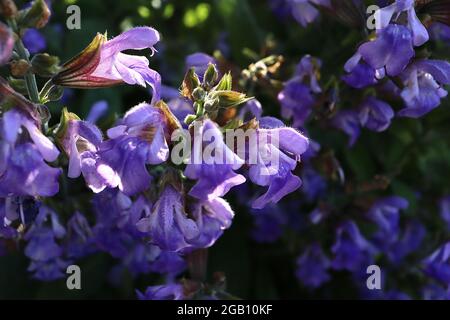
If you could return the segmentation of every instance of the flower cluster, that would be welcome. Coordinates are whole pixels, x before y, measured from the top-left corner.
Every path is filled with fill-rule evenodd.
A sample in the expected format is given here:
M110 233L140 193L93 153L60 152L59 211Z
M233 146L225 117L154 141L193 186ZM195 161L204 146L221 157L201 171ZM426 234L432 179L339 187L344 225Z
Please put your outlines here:
M149 27L136 27L108 41L106 34L98 34L83 51L56 69L33 102L36 87L28 87L28 98L17 93L13 101L4 93L0 126L1 148L0 182L2 238L26 240L25 255L31 260L29 270L36 279L49 281L63 277L65 267L79 259L98 252L106 252L118 260L117 270L126 269L135 275L153 272L175 276L186 269L186 259L213 245L232 224L234 210L224 198L231 189L248 181L268 189L252 203L254 208L262 208L271 203L276 203L301 186L301 179L292 173L308 147L308 139L298 131L285 125L278 119L267 117L247 120L237 115L227 118L223 113L244 103L253 112L258 102L233 89L232 74L218 71L215 59L200 52L186 58L187 71L180 91L169 103L172 109L161 99L170 89L162 87L160 74L150 68L147 57L126 54L122 51L150 49L154 53L154 46L160 39L159 32ZM60 88L101 88L120 84L136 85L152 87L152 99L132 107L110 127L103 131L95 123L106 106L97 103L86 121L64 107L58 125L48 128L49 117L41 115L47 110L44 104L55 99L52 94ZM68 186L81 176L88 190L90 206L83 206L84 214L79 211L80 203L73 202L66 208L61 207L55 197L62 197L68 202ZM239 131L258 142L256 148L246 148L246 142L237 146L229 145L223 133L225 129L229 132ZM27 28L22 40L19 36L15 46L20 47L31 43L30 52L36 53L43 50L36 30ZM12 56L13 32L21 32L1 25L5 44L2 48L2 63L9 62ZM181 145L173 137L183 129L188 140L187 155L183 162L172 161L174 150ZM312 71L310 62L305 60L300 79ZM2 79L2 92L14 92L13 88ZM150 288L143 297L157 295ZM31 6L46 6L41 0ZM30 77L35 82L34 75L27 73L23 77ZM182 105L187 105L185 114L180 110ZM203 261L194 268L202 268Z
M450 64L438 52L438 44L447 48L450 33L447 2L404 0L378 1L382 7L374 13L375 30L367 30L365 1L303 0L270 0L273 11L284 20L279 26L289 29L289 37L302 36L315 29L328 17L360 31L348 33L336 47L296 49L268 37L259 52L248 47L236 49L231 34L220 33L220 50L213 53L192 52L178 60L170 73L165 54L167 40L154 27L132 27L113 38L98 32L86 48L64 63L44 51L54 49L44 30L52 13L51 1L37 0L20 9L11 1L0 1L0 68L0 256L23 249L31 278L42 281L54 281L64 278L68 267L95 257L108 257L110 285L120 287L126 280L152 274L132 292L140 299L211 299L232 298L225 286L225 275L217 271L211 279L207 270L209 251L233 225L245 233L234 253L265 250L252 267L255 278L277 268L293 289L300 294L318 294L329 299L343 282L349 285L350 297L373 299L450 299L450 191L440 176L428 168L448 168L448 143L431 127L441 125L448 117L426 121L445 100L450 79ZM99 88L106 90L119 85L149 96L131 103L97 100L87 114L74 101L73 92ZM375 264L383 269L380 290L372 291L366 286L367 268ZM60 26L50 24L51 32L64 36ZM291 15L301 27L283 19ZM348 135L348 143L337 133L336 129Z

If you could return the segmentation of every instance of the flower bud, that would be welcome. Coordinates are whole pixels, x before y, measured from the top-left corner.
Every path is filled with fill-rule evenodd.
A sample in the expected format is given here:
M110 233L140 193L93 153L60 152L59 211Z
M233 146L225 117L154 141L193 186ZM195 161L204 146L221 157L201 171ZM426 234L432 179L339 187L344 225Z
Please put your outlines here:
M16 60L11 62L11 74L15 77L20 78L25 76L30 68L30 64L25 60L23 59L19 59L21 60Z
M203 83L207 88L212 87L217 80L218 78L218 73L216 68L214 64L210 63L209 63L207 68L204 74L203 81Z
M204 104L204 109L209 113L213 111L216 111L219 107L219 102L220 102L219 98L215 97L214 98L210 98L206 99L205 103Z
M1 13L6 19L15 18L18 12L17 8L13 0L0 0L0 9Z
M162 99L155 104L156 109L157 108L163 113L168 130L168 140L170 140L170 137L173 131L174 131L181 128L181 125L179 121L171 111L169 107L167 105Z
M224 75L219 82L215 87L213 90L216 91L227 90L231 90L232 88L232 78L231 73L228 73Z
M210 94L211 96L211 100L218 100L218 107L221 108L228 108L236 106L246 102L252 99L253 98L249 98L243 93L238 92L229 90L222 90L220 91L215 91ZM205 104L205 109L206 107L206 102Z
M27 99L21 94L15 91L8 83L4 78L0 77L0 102L2 105L3 110L7 110L10 107L19 107L22 111L26 113L38 123L41 123L41 117L39 114L37 106Z
M203 88L199 87L197 87L197 88L193 90L192 95L195 101L199 101L203 100L206 94L206 93Z
M31 61L33 72L37 74L42 77L50 77L58 72L59 67L58 66L59 62L59 58L55 56L51 56L46 53L42 53L44 54L39 54L35 55Z
M62 142L66 134L69 122L69 121L74 120L80 120L80 119L76 114L69 112L65 106L62 110L59 124L58 125L54 132L58 144L62 145Z
M29 8L21 11L20 17L18 23L21 28L37 28L39 29L44 27L48 22L51 15L50 9L48 7L47 3L43 0L35 0Z
M195 89L200 86L200 81L196 73L195 72L195 68L190 68L185 75L181 88L181 95L189 99L194 100L192 94L194 90Z

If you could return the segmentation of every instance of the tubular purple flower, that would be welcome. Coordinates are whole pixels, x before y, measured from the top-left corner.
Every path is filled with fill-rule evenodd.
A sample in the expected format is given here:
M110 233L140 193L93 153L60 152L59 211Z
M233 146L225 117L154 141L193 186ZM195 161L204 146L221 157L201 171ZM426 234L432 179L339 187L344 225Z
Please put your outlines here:
M430 255L424 262L425 270L424 270L427 275L434 278L442 283L447 286L450 284L450 242L447 242Z
M357 140L360 134L361 129L360 126L360 121L359 116L357 112L353 110L343 110L338 112L332 120L332 125L346 133L349 137L349 146L353 146Z
M81 53L64 64L59 72L52 79L54 84L62 86L78 88L91 88L106 87L121 83L125 83L133 85L137 84L144 87L148 84L152 87L153 91L152 102L160 101L161 79L159 74L148 67L149 62L148 59L142 56L135 56L122 53L122 51L131 49L136 50L142 50L148 48L155 51L153 47L160 39L159 33L155 29L148 27L138 27L129 30L114 38L107 41L105 35L99 34L95 37L91 44Z
M390 125L391 121L394 116L394 112L390 105L380 100L378 100L373 97L368 97L362 104L359 108L359 118L362 126L367 128L373 131L380 132L386 130Z
M316 99L314 95L320 93L321 89L318 82L319 72L321 65L321 61L306 54L301 60L296 67L296 71L293 77L289 81L285 83L283 90L279 92L278 99L282 108L282 116L288 119L292 117L294 120L294 127L302 127L311 112ZM308 85L304 82L308 80Z
M301 179L292 174L301 156L308 149L309 143L308 139L293 128L285 127L280 121L265 117L259 122L260 128L256 129L257 144L256 149L251 147L249 153L256 153L257 159L256 163L249 161L253 154L248 154L247 160L250 166L249 173L251 181L260 186L268 186L267 192L258 198L253 202L252 207L256 209L260 209L271 203L276 203L283 197L301 187Z
M169 125L164 113L160 108L154 107L146 103L141 103L128 111L118 125L108 130L107 133L110 139L101 143L97 154L99 157L102 165L106 165L109 169L103 166L99 167L97 171L107 182L108 186L113 187L118 186L121 191L128 195L132 195L144 190L150 185L151 178L146 169L146 164L151 164L155 165L166 161L169 155L169 149L166 139L166 133Z
M357 272L361 270L361 268L366 268L370 263L372 259L372 255L375 251L371 245L361 234L357 225L352 221L345 221L337 230L337 238L335 243L331 249L334 255L334 259L331 263L332 268L339 270L345 269L353 272Z
M190 189L189 195L201 200L211 200L224 195L233 187L241 184L246 181L243 176L234 172L243 165L244 161L235 154L224 142L222 134L216 124L209 120L204 120L197 128L194 138L193 149L189 163L186 167L184 174L190 179L197 180L197 183ZM215 154L207 154L206 147L211 151L213 150Z
M182 194L171 185L166 185L162 191L149 216L142 219L137 223L138 230L142 232L148 233L151 238L151 242L161 248L161 250L176 252L190 246L189 242L199 236L199 232L198 227L192 219L188 218L183 207Z
M234 213L228 202L221 198L215 198L215 199L202 202L196 202L193 206L191 214L196 223L199 230L199 235L188 243L194 248L206 248L212 246L223 233L224 230L230 228L234 214Z
M382 31L383 29L388 27L394 15L396 15L396 19L398 19L402 12L406 12L407 16L407 25L413 36L413 41L415 46L421 46L429 40L429 35L427 30L418 18L414 8L415 4L415 0L396 0L394 3L386 7L380 9L376 14L379 21L378 29Z
M407 208L409 204L407 200L401 197L395 196L391 196L378 200L367 213L368 218L377 224L379 229L374 236L375 243L383 250L387 250L391 244L396 242L400 235L400 229L399 225L400 219L400 210L403 210Z
M403 26L399 25L389 25L388 27L382 30L374 41L366 42L359 47L358 52L371 67L377 70L384 67L386 69L386 73L391 76L396 76L402 72L414 56L414 50L412 44L412 36L410 30Z
M313 289L320 287L321 285L330 280L331 277L327 271L331 265L330 261L323 252L319 244L315 243L304 250L306 251L297 259L297 265L296 276L304 285Z
M407 70L400 75L405 85L401 95L407 107L399 111L397 115L406 117L417 118L422 116L440 105L441 99L449 95L442 85L450 84L450 65L447 61L435 60L418 60L411 65Z
M378 80L384 77L384 69L376 70L364 61L363 62L361 54L357 52L356 54L349 59L346 63L344 67L345 71L348 73L342 77L345 83L354 88L360 89L368 86L376 84Z
M114 171L101 160L97 153L102 142L102 134L99 129L92 124L78 119L69 119L67 122L67 127L61 138L60 142L69 159L68 173L68 177L73 178L77 178L82 173L87 184L93 192L97 193L102 191L108 186L112 186L113 182L110 177L114 176ZM68 112L64 110L63 113Z
M40 131L36 122L19 111L13 109L3 114L0 125L0 134L2 139L0 141L0 196L18 195L43 196L51 196L57 193L59 188L58 179L62 169L51 168L47 165L44 160L51 162L58 158L59 152L54 144ZM26 130L31 141L23 140L23 130Z

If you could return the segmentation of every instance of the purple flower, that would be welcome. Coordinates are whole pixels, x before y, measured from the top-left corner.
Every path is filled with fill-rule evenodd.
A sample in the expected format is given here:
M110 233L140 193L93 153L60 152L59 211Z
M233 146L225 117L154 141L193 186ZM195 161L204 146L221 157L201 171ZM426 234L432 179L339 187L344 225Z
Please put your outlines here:
M309 80L309 86L314 93L319 93L322 91L320 86L318 82L318 73L322 65L321 60L316 58L309 55L305 55L296 66L295 77L300 81Z
M163 251L158 247L154 245L148 244L146 239L148 234L138 230L136 226L141 219L150 215L152 209L152 205L144 196L139 196L134 202L124 194L117 190L108 189L94 196L93 206L96 214L96 224L92 230L94 242L99 249L108 253L115 258L120 259L120 265L116 266L116 271L123 270L125 266L133 276L140 274L146 274L150 272L177 274L185 269L185 264L182 258L176 254Z
M135 244L135 238L138 232L134 224L130 223L130 211L133 204L131 199L117 189L107 189L102 192L95 195L92 202L96 218L96 223L92 230L96 246L101 250L107 252L112 256L116 258L123 258L127 256L131 249Z
M447 25L443 23L435 22L430 27L431 34L434 40L441 40L447 42L445 43L450 43L450 26Z
M102 117L107 113L109 107L107 101L103 100L101 100L93 104L86 119L87 122L94 124Z
M151 242L159 247L163 250L175 252L190 246L189 242L197 238L199 234L199 229L195 221L189 218L183 208L182 194L171 185L166 185L162 191L150 214L142 219L136 224L139 231L146 233L150 236Z
M440 205L440 214L441 218L445 221L447 225L447 228L450 232L450 196L446 196L440 200L439 207Z
M162 112L158 109L145 103L142 103L128 111L118 125L108 130L107 134L110 139L101 143L97 154L100 159L100 164L94 172L101 175L110 187L118 186L121 191L128 195L132 195L145 190L150 184L151 178L146 168L146 164L159 164L167 160L169 153L169 149L166 140L166 127L165 118Z
M330 0L287 0L291 8L291 12L296 21L304 27L316 20L319 15L319 12L315 5L330 6Z
M319 287L326 282L330 280L330 276L327 271L331 265L330 260L326 257L321 248L319 244L315 243L307 248L301 256L297 260L297 266L296 275L299 280L307 287L314 289Z
M16 237L19 233L14 228L9 225L11 220L7 217L13 214L16 218L21 209L18 201L13 201L16 199L9 197L5 198L0 198L0 237L2 238L11 239Z
M59 188L58 180L61 170L48 166L44 160L51 162L58 158L59 152L53 143L40 131L36 122L20 112L13 109L4 113L0 123L0 134L2 138L0 141L0 196L18 195L43 196L51 196L57 193ZM29 138L26 137L24 130L28 133Z
M321 66L321 61L306 54L301 60L297 66L295 75L285 85L283 90L278 95L278 99L281 105L283 117L288 118L294 117L294 126L298 127L302 126L312 111L312 108L316 100L314 94L320 93L321 89L318 83L317 73ZM309 80L308 84L303 83L305 80Z
M91 228L85 216L78 212L75 212L69 220L67 224L67 234L65 251L68 258L78 259L95 252L93 233Z
M190 213L193 218L196 222L199 233L197 237L189 241L190 245L195 248L206 248L212 246L223 233L225 229L228 229L231 225L234 213L229 204L224 200L220 198L217 198L207 201L195 203Z
M374 236L375 243L380 247L385 249L398 240L400 230L399 226L400 214L400 210L407 208L409 204L407 200L401 197L395 196L390 196L377 201L371 208L367 214L368 218L377 224L378 228L378 232Z
M67 128L60 145L62 145L69 158L68 177L73 178L77 178L82 174L87 184L93 192L97 193L102 191L108 186L114 186L114 171L102 161L97 153L102 142L102 134L96 126L88 122L75 119L70 119L67 124Z
M4 228L0 228L6 238L12 238L17 235L16 229L9 227L13 222L18 221L25 227L27 227L34 222L38 214L41 203L32 197L27 197L19 196L17 197L8 197L0 199L2 201L1 210L2 212L0 214L3 218L0 223Z
M373 68L377 70L384 67L386 69L386 73L391 76L396 76L402 72L409 63L412 57L414 57L414 51L412 43L412 36L410 31L406 27L399 25L390 25L379 32L378 36L374 41L366 42L359 47L358 51L364 60L366 62Z
M394 3L388 6L381 9L377 12L377 21L379 24L376 28L383 30L384 28L388 28L391 21L394 15L396 15L396 21L402 12L406 12L407 16L407 25L409 29L413 36L413 42L415 46L420 46L427 42L429 39L428 31L426 29L418 18L414 9L415 1L413 0L396 0Z
M197 180L196 184L189 190L189 195L204 201L211 200L224 195L233 187L245 182L245 178L241 175L233 172L242 166L244 161L235 154L224 142L222 134L217 126L211 120L206 120L194 128L195 134L192 152L189 163L186 167L184 174L190 179ZM206 151L206 147L215 152L214 155Z
M385 73L380 71L385 69L376 70L368 64L362 60L361 54L357 53L347 61L344 67L345 71L349 74L343 76L342 78L345 83L354 88L359 89L372 85L376 84L378 81L378 77L383 78Z
M31 54L35 54L41 52L46 49L47 45L46 39L45 38L38 30L32 28L28 29L27 29L22 38L23 42L25 46Z
M441 99L447 96L447 92L442 86L446 84L450 84L450 63L439 60L418 60L411 65L401 76L406 86L401 93L401 95L407 107L398 112L398 116L402 116L416 118L420 117L439 106Z
M150 267L151 271L154 272L168 274L176 275L182 272L186 269L186 263L182 257L178 253L165 251L161 251L158 246L152 246L158 249L160 253L157 257L152 263Z
M122 83L133 85L137 84L144 87L148 84L152 87L153 91L152 103L160 100L161 78L159 74L148 67L149 62L147 58L140 56L129 55L121 52L127 50L142 50L148 48L155 52L153 47L160 39L159 33L155 29L148 27L133 28L110 40L106 41L106 36L101 34L97 35L89 46L81 53L63 65L59 73L53 77L53 83L63 86L78 88L92 88L109 86Z
M265 117L259 122L260 128L255 130L255 134L257 143L251 145L247 158L249 165L249 176L251 181L256 184L262 186L268 186L267 192L255 200L252 204L253 209L260 209L271 203L276 203L285 196L299 188L301 185L301 179L292 174L301 155L306 152L309 146L309 142L307 138L293 128L284 127L280 121L275 121L271 118Z
M347 221L337 228L337 239L331 249L334 255L332 262L332 267L338 270L345 269L354 272L359 272L368 265L370 264L374 250L370 244L361 234L356 224L352 221Z
M278 99L282 107L282 116L288 119L292 117L294 118L294 126L298 127L302 126L312 111L312 106L314 105L315 101L314 97L310 89L307 85L291 80L286 83L284 88L278 95Z
M425 235L425 229L422 224L417 221L413 220L408 223L404 229L402 234L396 242L392 243L388 249L385 252L392 263L396 264L400 262L408 255L416 250L420 245Z
M287 222L287 218L283 211L279 207L275 205L270 205L261 210L252 210L253 222L253 228L251 232L251 235L254 240L259 243L272 243L278 240L282 236L283 232L283 227Z
M15 41L13 35L11 31L6 25L1 22L0 23L0 66L7 63L11 57L13 50Z
M62 239L66 234L64 227L60 224L56 213L47 207L41 206L36 221L28 231L24 237L27 242L25 249L25 254L31 261L28 271L32 272L34 278L43 281L52 281L61 278L65 276L65 269L69 263L63 259L63 248L57 242L58 239Z
M424 272L429 276L441 282L445 285L450 285L450 242L443 245L430 255L424 262Z
M185 299L183 286L179 284L170 284L166 285L152 286L148 287L144 293L137 291L137 295L139 300L181 300Z
M360 126L360 122L359 115L356 111L350 110L343 110L338 112L332 120L332 125L338 129L339 129L346 133L349 137L349 146L353 146L358 138L361 130Z
M378 100L373 97L368 97L362 104L359 108L359 118L362 126L367 128L373 131L380 132L386 130L390 125L391 121L394 116L394 112L390 105L380 100Z

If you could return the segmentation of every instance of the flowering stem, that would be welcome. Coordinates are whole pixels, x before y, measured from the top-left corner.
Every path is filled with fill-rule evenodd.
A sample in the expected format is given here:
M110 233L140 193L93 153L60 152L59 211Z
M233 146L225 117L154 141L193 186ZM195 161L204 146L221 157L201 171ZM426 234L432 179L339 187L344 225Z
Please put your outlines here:
M192 279L193 280L201 282L205 281L206 277L207 263L207 253L208 253L207 249L200 249L192 252L187 256L188 265L190 274Z
M33 103L40 103L39 92L35 76L31 71L28 71L24 77L29 97ZM18 37L15 43L15 47L18 55L22 59L30 63L29 55L20 37ZM9 20L9 24L16 34L19 35L18 29L17 24L14 20Z

